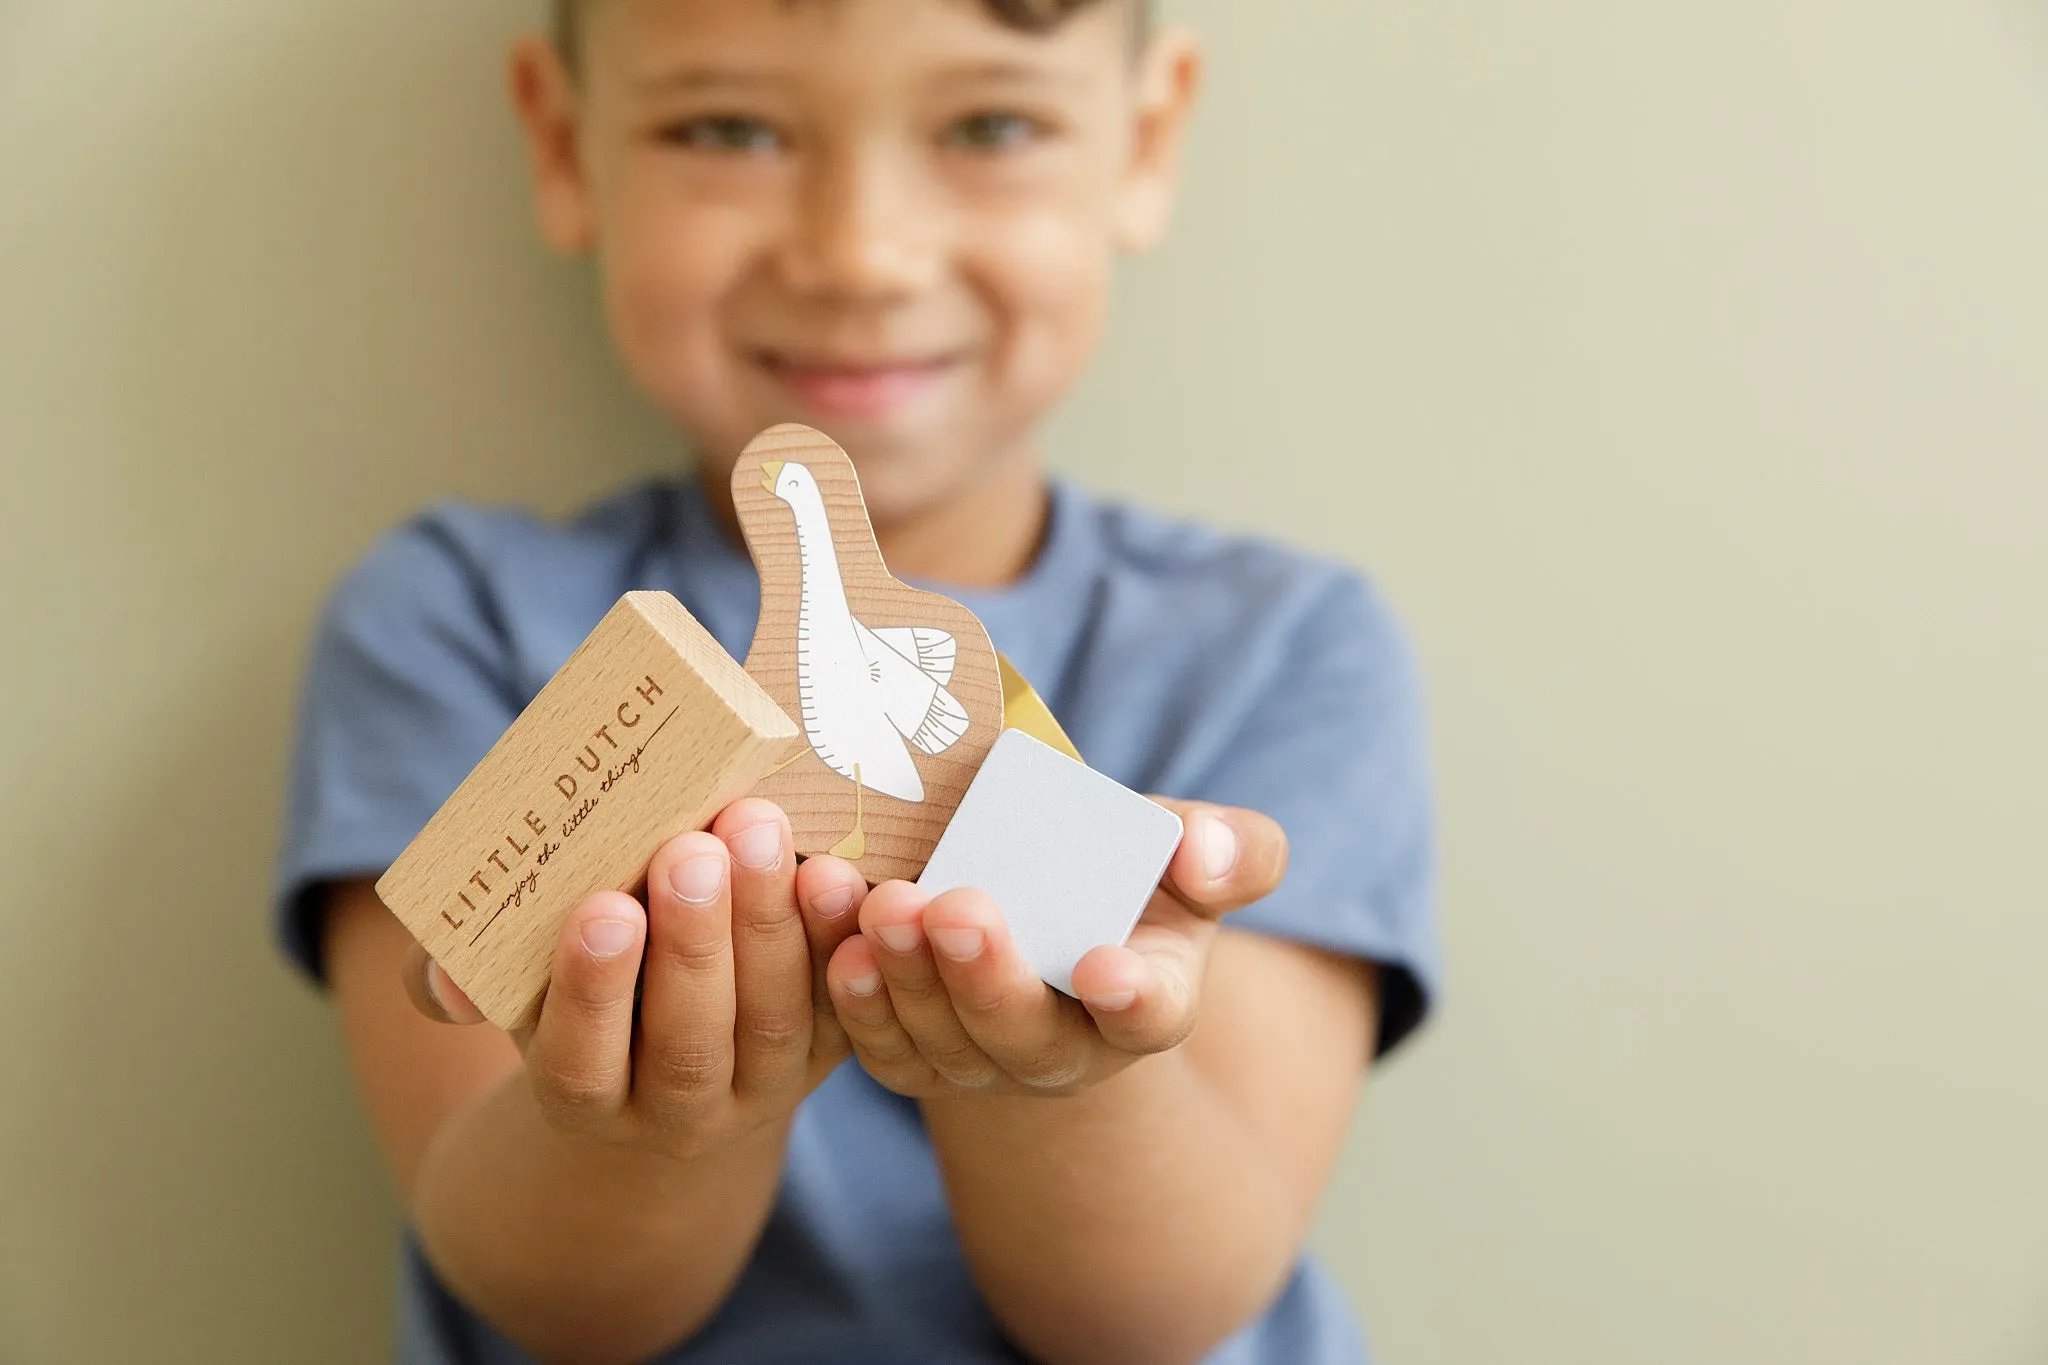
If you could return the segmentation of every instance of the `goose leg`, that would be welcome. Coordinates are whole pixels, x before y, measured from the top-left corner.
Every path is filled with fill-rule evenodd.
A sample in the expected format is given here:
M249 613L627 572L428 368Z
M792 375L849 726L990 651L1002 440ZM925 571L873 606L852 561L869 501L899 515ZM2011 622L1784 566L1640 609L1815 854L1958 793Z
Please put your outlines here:
M863 824L863 805L864 785L861 778L860 764L855 764L856 800L856 816L854 826L851 832L828 850L831 855L855 861L865 857L866 841Z

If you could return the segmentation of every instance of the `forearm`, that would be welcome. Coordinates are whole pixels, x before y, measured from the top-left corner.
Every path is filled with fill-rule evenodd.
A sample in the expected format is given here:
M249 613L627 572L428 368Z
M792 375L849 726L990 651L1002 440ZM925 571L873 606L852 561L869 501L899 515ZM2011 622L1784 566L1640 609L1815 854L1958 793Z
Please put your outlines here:
M1062 1098L992 1097L924 1101L923 1107L963 1245L984 1298L1012 1336L1036 1356L1065 1365L1094 1362L1194 1361L1254 1316L1277 1291L1295 1255L1303 1215L1264 1145L1181 1048L1142 1060L1084 1093Z
M690 1163L642 1152L578 1144L550 1127L535 1104L523 1068L444 1126L422 1161L413 1195L413 1219L426 1253L453 1290L501 1331L544 1359L565 1362L634 1362L691 1335L717 1311L749 1258L772 1206L781 1166L785 1126Z

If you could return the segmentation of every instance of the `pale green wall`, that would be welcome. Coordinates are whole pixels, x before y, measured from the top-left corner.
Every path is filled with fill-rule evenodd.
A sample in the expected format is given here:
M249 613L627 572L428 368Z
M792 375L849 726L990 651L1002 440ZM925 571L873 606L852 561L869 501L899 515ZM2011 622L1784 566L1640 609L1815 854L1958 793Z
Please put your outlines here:
M2048 798L2048 13L2026 0L1205 3L1184 8L1215 39L1216 69L1180 236L1129 277L1107 355L1058 426L1058 461L1110 489L1309 544L1371 566L1414 627L1431 679L1446 822L1451 1008L1377 1083L1320 1236L1392 1362L2037 1361L2048 1356L2048 912L2041 850ZM323 1007L283 973L261 926L292 690L317 594L381 527L444 491L566 506L671 457L671 443L608 370L582 280L530 246L496 53L526 10L487 2L0 0L0 516L8 877L0 895L0 1360L368 1360L386 1341L390 1206Z

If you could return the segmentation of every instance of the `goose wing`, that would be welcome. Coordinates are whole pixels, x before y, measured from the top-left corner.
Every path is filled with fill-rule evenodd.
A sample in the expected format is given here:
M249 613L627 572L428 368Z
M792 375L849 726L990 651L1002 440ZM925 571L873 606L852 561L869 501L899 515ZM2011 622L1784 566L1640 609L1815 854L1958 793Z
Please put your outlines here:
M953 635L947 631L928 627L883 627L869 632L883 643L915 664L942 687L950 683L954 671L957 651Z
M963 706L930 673L876 632L855 620L856 631L868 659L870 676L881 692L884 711L893 727L920 751L930 756L942 753L965 734L971 722ZM921 628L893 628L891 634L912 633L921 633ZM950 647L952 637L936 631L930 633L944 636Z

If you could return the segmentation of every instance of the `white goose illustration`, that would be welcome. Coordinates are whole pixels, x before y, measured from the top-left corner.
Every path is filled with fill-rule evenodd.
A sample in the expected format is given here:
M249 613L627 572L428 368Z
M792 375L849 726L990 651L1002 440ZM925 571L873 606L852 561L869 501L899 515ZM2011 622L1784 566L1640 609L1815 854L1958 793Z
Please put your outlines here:
M762 463L762 485L794 512L800 567L797 667L801 719L811 748L829 768L856 784L855 828L829 851L854 860L866 855L862 794L867 787L908 802L923 802L924 788L908 746L931 756L944 752L967 732L971 719L949 690L957 651L952 634L932 627L870 627L854 617L846 597L828 515L813 473L803 464L768 459Z

